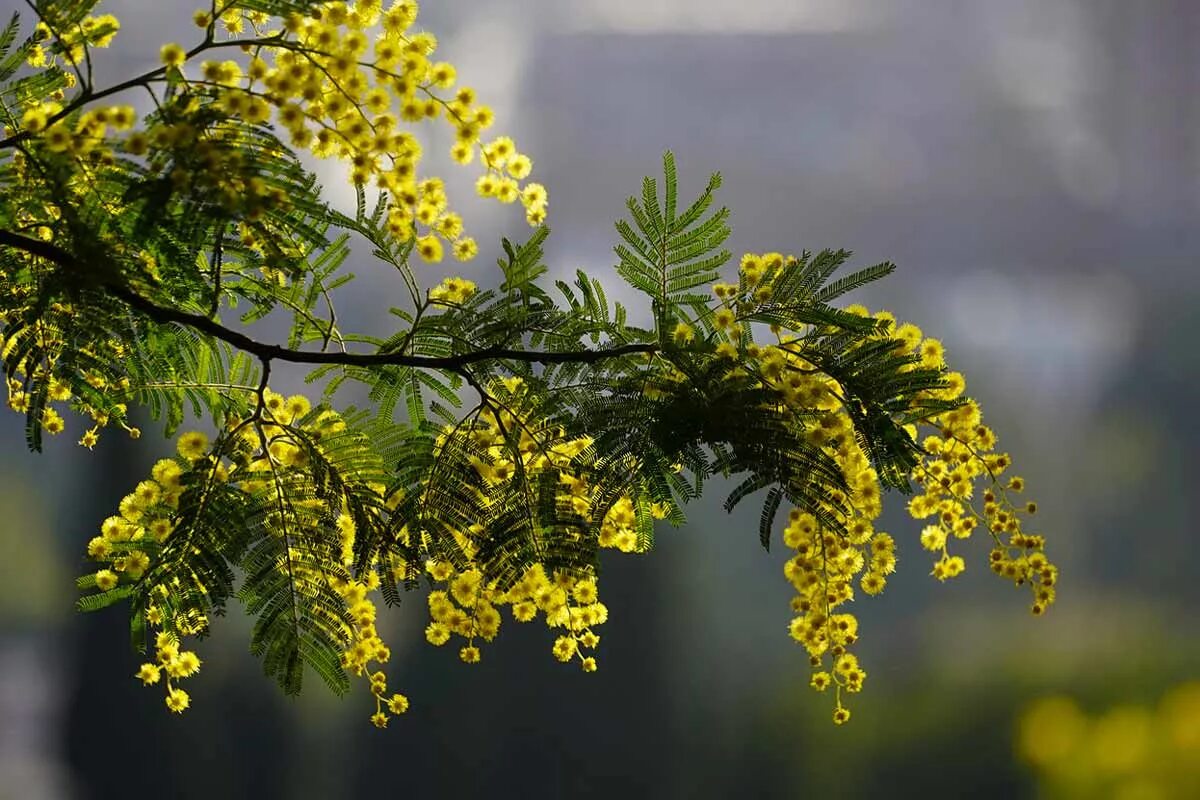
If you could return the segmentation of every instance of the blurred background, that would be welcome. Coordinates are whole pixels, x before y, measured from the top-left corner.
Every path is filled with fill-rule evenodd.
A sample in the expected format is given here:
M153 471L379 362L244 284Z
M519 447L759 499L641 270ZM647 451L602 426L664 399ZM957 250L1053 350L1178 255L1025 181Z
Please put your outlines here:
M810 691L805 654L787 636L789 594L780 553L760 550L753 505L727 517L715 484L685 528L660 530L656 551L640 557L605 554L602 596L611 609L595 676L553 662L546 629L509 623L474 668L423 642L424 598L385 612L381 627L393 648L392 682L414 705L384 733L371 728L365 690L339 702L314 681L302 698L284 698L245 651L249 625L235 609L198 648L206 667L189 685L195 707L179 718L165 712L161 692L140 687L122 608L83 618L72 611L85 542L158 456L172 448L148 421L139 443L110 434L92 454L75 446L72 428L37 457L26 452L18 415L0 414L0 798L336 798L385 787L435 797L1200 797L1200 618L1200 539L1194 534L1200 356L1187 336L1200 320L1200 213L1200 4L1190 0L509 0L427 2L420 21L442 38L441 52L498 112L498 127L535 159L534 177L551 188L551 270L605 275L614 289L612 223L669 147L679 158L684 195L700 191L709 171L723 171L736 252L851 247L859 265L893 259L900 272L854 299L892 312L940 338L1039 502L1050 555L1063 568L1059 601L1044 619L1029 616L1026 596L985 570L986 542L971 541L966 575L943 586L932 579L898 495L880 525L899 539L900 571L881 598L859 600L861 657L870 677L845 728L830 724L830 698ZM152 66L164 41L190 42L193 0L105 0L124 28L96 69L114 80ZM433 158L483 249L464 275L493 284L497 237L528 235L518 209L474 202L471 171L449 165L439 140ZM404 292L364 255L353 266L361 278L341 292L342 318L379 333ZM337 204L352 196L336 166L314 163ZM274 388L300 391L302 374L283 373ZM21 3L0 0L4 17Z

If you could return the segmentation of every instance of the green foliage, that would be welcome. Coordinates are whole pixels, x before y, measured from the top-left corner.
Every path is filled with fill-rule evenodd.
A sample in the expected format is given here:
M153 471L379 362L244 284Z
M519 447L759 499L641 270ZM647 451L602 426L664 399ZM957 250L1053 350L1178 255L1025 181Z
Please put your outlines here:
M615 224L624 242L614 248L620 260L616 270L631 286L651 297L660 339L668 337L667 323L673 319L672 310L680 305L709 302L709 294L693 291L718 279L720 267L732 256L722 245L730 233L727 223L730 211L724 207L704 218L722 181L719 172L712 175L705 190L682 215L676 216L677 179L674 155L669 151L664 155L665 203L660 207L656 180L649 177L644 178L641 203L632 195L626 203L635 225L622 220Z

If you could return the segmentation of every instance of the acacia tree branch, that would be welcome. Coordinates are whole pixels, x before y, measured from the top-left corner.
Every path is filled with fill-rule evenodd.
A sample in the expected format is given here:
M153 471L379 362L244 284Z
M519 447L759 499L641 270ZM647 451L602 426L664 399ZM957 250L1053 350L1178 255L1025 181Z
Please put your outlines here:
M128 286L110 280L99 284L103 290L158 323L175 323L205 333L266 361L276 360L294 363L325 364L366 367L392 365L460 372L468 365L481 362L504 360L545 364L570 363L591 363L632 354L658 352L657 343L632 343L609 348L557 352L489 347L453 356L440 357L412 355L397 352L377 353L321 352L302 351L260 341L205 316L158 304L134 291ZM18 249L74 271L81 271L84 267L73 254L51 243L0 229L0 244Z

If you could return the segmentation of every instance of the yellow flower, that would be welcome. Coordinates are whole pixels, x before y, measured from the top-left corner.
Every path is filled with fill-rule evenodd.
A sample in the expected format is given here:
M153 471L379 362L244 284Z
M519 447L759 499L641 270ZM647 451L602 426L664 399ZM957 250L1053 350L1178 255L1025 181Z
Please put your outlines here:
M294 421L307 414L311 409L311 404L307 397L297 394L287 398L284 405L284 415L294 422Z
M195 653L191 651L185 651L179 653L176 659L178 673L177 677L188 677L196 674L199 670L201 665L201 661Z
M39 106L28 110L22 115L21 122L22 128L31 133L38 133L45 129L48 123L49 115L43 107Z
M720 308L713 315L713 325L720 330L724 330L729 328L735 324L736 320L736 314L732 309L726 308Z
M454 66L446 62L439 62L431 65L428 75L430 81L436 86L440 88L447 89L452 87L456 79L456 70Z
M715 352L717 356L725 359L736 360L738 356L738 351L735 345L728 342L722 342L717 345Z
M190 702L190 698L186 691L177 688L173 688L168 691L166 698L166 705L173 713L181 713L189 707Z
M93 427L84 433L78 443L81 446L91 449L98 443L99 436L97 427Z
M65 423L62 417L53 408L45 408L42 414L42 428L48 433L55 435L62 433L65 428Z
M87 545L87 553L92 559L102 560L108 557L111 552L111 545L108 540L101 536L92 538Z
M190 461L194 461L202 457L207 451L209 444L207 436L201 432L193 431L182 434L178 439L177 448L179 455Z
M168 43L160 48L160 60L166 66L172 68L178 68L182 66L186 59L186 52L183 47L176 43Z
M512 177L518 180L522 180L528 176L532 170L532 161L529 156L522 154L515 154L507 163L507 170Z
M443 247L440 240L436 236L430 235L418 238L415 249L422 259L427 262L434 263L440 262L443 257Z
M557 638L552 649L554 657L561 662L567 662L574 656L577 650L577 645L576 640L572 637L566 636L562 636Z
M691 343L694 338L694 330L691 326L684 322L678 322L673 331L672 336L676 344L681 345L685 345Z
M460 261L468 261L474 258L478 252L478 247L474 239L469 237L465 237L454 242L453 249L454 257Z

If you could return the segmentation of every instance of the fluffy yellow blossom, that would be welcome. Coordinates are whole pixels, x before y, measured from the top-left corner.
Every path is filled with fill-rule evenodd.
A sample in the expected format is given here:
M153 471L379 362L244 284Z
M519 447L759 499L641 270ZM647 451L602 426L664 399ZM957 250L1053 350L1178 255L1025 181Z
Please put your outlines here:
M430 290L429 294L430 300L450 304L461 304L467 301L476 291L476 285L471 281L458 277L452 277L446 279L438 286Z
M193 431L182 434L177 441L177 449L180 456L190 461L194 461L200 458L207 452L209 444L208 437L200 432Z
M142 681L144 685L152 685L157 683L160 679L161 675L161 671L159 666L152 663L145 663L141 665L136 677Z
M173 688L168 691L166 698L166 705L172 712L181 713L189 707L190 703L190 698L187 692L178 688Z
M186 52L183 47L175 43L169 43L162 46L160 50L160 60L165 66L173 68L178 68L182 66L186 59Z

